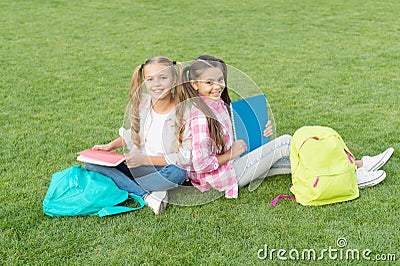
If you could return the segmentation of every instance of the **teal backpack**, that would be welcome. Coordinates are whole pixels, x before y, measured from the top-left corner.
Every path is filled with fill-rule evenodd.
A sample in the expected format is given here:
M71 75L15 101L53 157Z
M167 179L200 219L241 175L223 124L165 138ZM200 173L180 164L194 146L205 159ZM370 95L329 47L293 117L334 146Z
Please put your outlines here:
M303 205L322 205L352 200L359 196L358 185L356 179L356 166L354 157L351 153L341 137L336 131L329 127L315 126L306 126L297 130L293 136L290 148L290 155L292 178L292 186L290 190L295 196L297 202Z
M43 202L43 210L46 215L51 216L81 216L88 215L101 217L121 213L137 210L143 208L144 202L141 197L118 188L111 178L109 178L99 173L87 170L79 165L77 165L53 174L48 190ZM129 199L131 199L140 205L137 207L114 206L124 202Z

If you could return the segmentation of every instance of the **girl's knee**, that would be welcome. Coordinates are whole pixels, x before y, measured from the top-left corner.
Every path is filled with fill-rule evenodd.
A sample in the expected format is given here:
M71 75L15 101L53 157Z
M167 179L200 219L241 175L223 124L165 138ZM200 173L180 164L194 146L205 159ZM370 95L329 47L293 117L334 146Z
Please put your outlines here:
M161 170L160 174L167 180L177 184L181 184L185 181L186 177L186 171L180 167L176 165L171 164L166 166Z
M92 164L88 163L85 163L85 167L86 169L91 171L92 170L96 168L96 166Z
M280 137L283 142L291 143L292 137L291 135L286 134L279 137L279 139Z
M275 142L277 147L282 146L290 146L292 140L292 136L290 135L284 135L280 136L274 139Z

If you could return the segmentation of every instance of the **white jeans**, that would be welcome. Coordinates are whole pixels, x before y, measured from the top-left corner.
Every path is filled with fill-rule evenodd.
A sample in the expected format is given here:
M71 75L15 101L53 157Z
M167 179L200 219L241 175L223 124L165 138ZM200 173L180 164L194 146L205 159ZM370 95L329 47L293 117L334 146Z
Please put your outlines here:
M238 181L239 187L245 186L258 179L262 179L269 176L280 174L290 174L290 168L289 153L292 136L288 135L283 135L271 141L234 161L233 164Z

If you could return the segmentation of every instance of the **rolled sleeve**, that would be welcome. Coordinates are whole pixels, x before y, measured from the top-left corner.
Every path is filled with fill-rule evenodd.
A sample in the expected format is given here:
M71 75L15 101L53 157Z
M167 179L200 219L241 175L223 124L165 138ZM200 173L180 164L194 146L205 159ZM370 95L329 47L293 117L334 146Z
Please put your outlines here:
M124 144L128 149L130 151L131 151L135 148L134 147L131 136L131 129L126 129L122 127L119 130L119 136L122 137Z
M181 163L181 165L186 167L190 167L191 163L192 155L191 157L192 143L192 138L191 131L189 126L185 126L185 127L182 138L182 143L179 148L178 158Z
M179 144L178 141L174 135L168 137L164 136L163 137L165 141L164 146L166 153L164 156L165 159L168 164L173 164L178 165L186 169L189 169L191 165L191 145L192 141L190 127L184 123L184 129L182 133L182 143ZM170 131L166 131L165 128L163 130L164 134L171 134L173 128L173 124Z

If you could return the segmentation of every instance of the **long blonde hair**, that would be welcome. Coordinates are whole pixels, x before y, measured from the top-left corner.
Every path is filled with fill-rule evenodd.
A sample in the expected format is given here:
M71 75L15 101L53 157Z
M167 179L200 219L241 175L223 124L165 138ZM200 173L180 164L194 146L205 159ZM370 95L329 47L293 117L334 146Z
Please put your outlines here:
M140 120L139 107L142 99L144 76L144 66L155 63L163 65L171 68L171 74L175 79L177 84L173 89L172 87L174 101L176 108L175 112L176 114L175 124L174 125L176 138L180 146L182 143L182 135L184 128L183 124L184 124L183 118L186 107L184 103L186 99L186 95L182 89L181 80L182 65L165 57L160 56L148 59L145 63L136 67L133 73L130 90L130 95L129 95L131 111L130 110L131 132L132 143L139 149L142 147L140 136Z
M200 109L204 114L206 116L208 128L211 137L216 145L216 154L222 154L227 150L221 125L216 116L212 110L199 96L198 91L195 90L189 82L198 80L200 75L208 68L218 68L222 71L225 81L225 87L221 95L222 100L228 107L231 101L228 93L227 80L227 67L224 61L220 59L208 55L204 55L200 56L195 60L188 66L183 69L182 76L183 85L185 90L186 96L189 99L193 102L193 105ZM229 108L228 108L229 116L230 115Z

